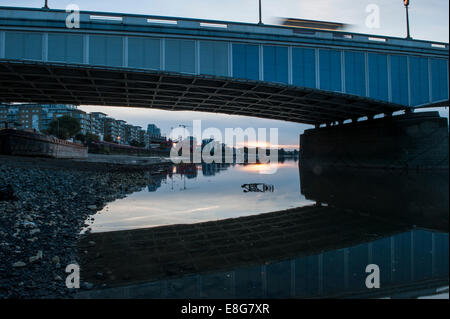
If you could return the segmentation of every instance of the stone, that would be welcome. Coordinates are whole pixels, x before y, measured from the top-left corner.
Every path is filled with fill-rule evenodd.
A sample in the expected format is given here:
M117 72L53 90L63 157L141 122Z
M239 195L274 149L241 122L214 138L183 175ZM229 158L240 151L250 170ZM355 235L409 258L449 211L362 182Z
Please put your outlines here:
M21 261L19 261L14 263L13 262L12 267L16 268L25 267L26 265L27 264Z
M83 288L88 290L92 289L94 285L93 284L88 282L84 282L82 285Z
M5 186L0 186L0 201L6 201L13 200L17 200L17 198L11 185L9 184Z
M40 259L36 256L32 256L30 257L29 258L29 263L33 263L39 260Z
M37 261L43 258L43 254L42 250L39 250L36 255L29 258L29 262L32 263Z
M38 228L36 229L34 229L30 231L30 235L33 235L37 233L40 233L40 229Z
M24 221L23 224L23 226L27 228L32 228L36 227L36 224L34 222L30 221L26 220L28 221Z
M90 205L86 207L89 209L92 210L97 210L97 206L95 205Z

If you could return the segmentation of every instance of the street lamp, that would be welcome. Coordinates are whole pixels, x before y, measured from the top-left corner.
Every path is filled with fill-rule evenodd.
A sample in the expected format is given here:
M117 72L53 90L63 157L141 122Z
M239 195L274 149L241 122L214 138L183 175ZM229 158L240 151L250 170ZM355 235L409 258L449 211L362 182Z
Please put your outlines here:
M410 36L409 19L408 7L409 5L409 0L403 0L406 11L406 15L407 31L407 37L405 38L409 39L411 38Z
M259 23L257 24L261 25L263 24L262 21L262 9L261 0L259 0Z

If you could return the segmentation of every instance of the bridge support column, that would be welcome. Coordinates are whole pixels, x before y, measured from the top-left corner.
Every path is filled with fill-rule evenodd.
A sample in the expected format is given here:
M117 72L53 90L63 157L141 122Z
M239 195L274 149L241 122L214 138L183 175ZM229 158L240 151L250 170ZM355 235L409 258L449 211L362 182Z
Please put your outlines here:
M390 168L432 169L436 168L449 169L449 141L448 122L446 118L441 118L437 112L424 112L422 113L411 113L395 116L389 116L381 118L335 126L330 126L306 130L300 137L300 156L301 164L306 165L311 164L315 165L355 167Z

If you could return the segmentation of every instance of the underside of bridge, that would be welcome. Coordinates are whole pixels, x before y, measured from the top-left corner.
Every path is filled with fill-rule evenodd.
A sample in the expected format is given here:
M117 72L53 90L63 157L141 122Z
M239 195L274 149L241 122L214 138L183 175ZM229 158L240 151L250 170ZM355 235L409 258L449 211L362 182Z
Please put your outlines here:
M404 109L401 105L345 94L292 86L272 84L266 82L241 80L237 79L140 70L131 69L43 63L0 60L0 102L7 103L13 102L63 104L117 106L154 108L163 110L212 112L256 117L317 125L329 123L339 123L350 119L355 120L362 117L372 117L378 114L391 114L396 111Z

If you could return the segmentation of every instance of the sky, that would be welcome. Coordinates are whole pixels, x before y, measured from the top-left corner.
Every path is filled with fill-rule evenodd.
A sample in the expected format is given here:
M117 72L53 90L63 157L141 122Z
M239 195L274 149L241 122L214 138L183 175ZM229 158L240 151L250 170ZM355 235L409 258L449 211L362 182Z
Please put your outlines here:
M401 37L406 35L405 12L402 0L262 0L262 15L264 24L278 24L281 17L285 17L329 21L345 23L348 31L362 33ZM125 1L111 0L49 0L49 8L64 9L69 3L77 4L81 10L181 17L254 23L258 22L258 0L129 0ZM111 107L82 106L81 109L88 112L99 111L117 119L122 119L131 124L146 127L148 123L154 123L160 127L163 133L169 134L171 127L177 127L181 124L192 125L192 120L202 120L202 127L216 127L220 129L240 127L244 129L248 127L278 127L279 143L289 148L297 147L299 136L305 129L312 126L287 122L228 115L193 112L172 112L157 110ZM449 0L411 0L409 9L411 36L416 39L444 42L449 42ZM0 0L0 6L42 7L45 0ZM374 3L380 11L378 28L365 24L369 14L365 8ZM448 109L441 111L441 115L448 117Z

